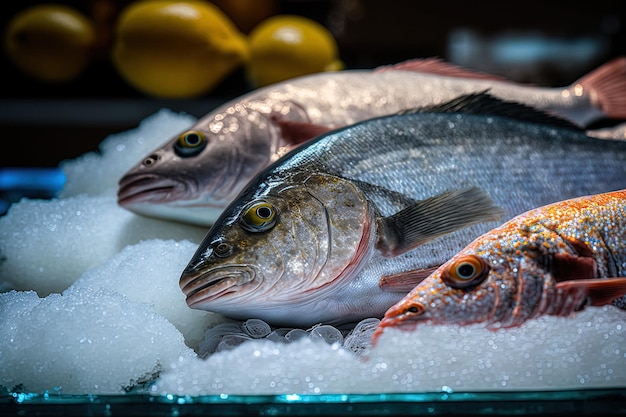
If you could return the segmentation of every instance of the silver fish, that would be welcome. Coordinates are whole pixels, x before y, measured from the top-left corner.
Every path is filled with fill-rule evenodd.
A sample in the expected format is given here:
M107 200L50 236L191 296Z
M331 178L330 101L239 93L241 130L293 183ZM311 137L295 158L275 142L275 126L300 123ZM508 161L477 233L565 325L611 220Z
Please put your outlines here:
M373 117L395 113L402 110L443 103L461 95L488 90L494 96L531 105L551 112L583 126L601 118L626 118L626 57L621 57L600 67L565 88L535 87L511 82L496 76L469 71L435 59L414 60L373 70L354 70L305 76L259 89L216 108L187 130L173 137L125 174L119 183L118 201L121 206L139 214L200 225L211 225L230 201L240 192L248 181L287 151L322 133Z
M375 332L374 341L388 328L412 330L422 322L464 324L482 323L489 328L496 329L520 326L528 320L543 315L569 316L589 305L597 306L612 303L626 309L626 235L626 189L613 192L570 199L534 209L518 216L475 240L417 286L398 303L389 309Z
M590 138L580 130L554 124L554 119L539 117L532 109L515 103L506 103L484 94L463 97L434 109L372 119L325 134L286 155L252 180L211 228L181 276L180 285L191 308L210 310L235 319L259 318L274 325L307 326L322 322L335 325L381 316L426 276L406 276L405 270L434 270L475 238L500 224L494 220L498 212L474 187L482 188L504 212L505 220L534 207L562 199L626 187L626 142Z

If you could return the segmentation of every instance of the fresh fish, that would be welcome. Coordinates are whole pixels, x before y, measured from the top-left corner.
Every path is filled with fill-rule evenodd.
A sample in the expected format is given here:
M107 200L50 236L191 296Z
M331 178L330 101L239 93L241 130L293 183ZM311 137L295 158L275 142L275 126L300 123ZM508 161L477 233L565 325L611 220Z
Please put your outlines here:
M248 181L287 151L322 133L370 118L395 113L402 110L440 104L464 94L488 91L494 96L531 105L554 113L583 126L601 118L626 119L626 57L621 57L604 65L565 88L545 88L513 83L492 75L469 71L435 59L415 60L372 70L356 70L310 75L259 89L216 108L187 130L172 138L124 175L119 183L118 201L121 206L139 214L201 225L211 225L230 201L238 195Z
M528 320L541 315L568 316L588 305L595 306L614 303L626 309L626 235L626 190L618 191L572 199L537 208L520 215L478 238L443 265L386 312L374 335L375 340L388 328L414 329L420 323L483 323L493 329L519 326Z
M505 221L533 207L572 197L626 188L626 142L589 138L583 131L555 124L555 120L516 103L506 103L483 93L462 98L430 110L371 119L323 135L283 157L256 177L226 209L204 239L181 276L180 285L190 308L210 310L235 319L259 318L271 324L297 327L323 323L335 325L354 322L369 317L381 317L425 276L408 276L403 271L438 267L474 239L501 223L493 220L499 213L475 187L483 189L504 212Z

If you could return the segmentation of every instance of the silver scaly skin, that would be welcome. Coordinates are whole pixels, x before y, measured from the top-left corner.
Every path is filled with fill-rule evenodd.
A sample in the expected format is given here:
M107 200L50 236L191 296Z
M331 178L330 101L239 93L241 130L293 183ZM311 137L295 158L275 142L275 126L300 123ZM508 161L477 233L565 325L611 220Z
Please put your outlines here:
M504 211L504 221L528 210L563 199L626 188L626 142L590 138L578 130L495 114L500 106L519 114L529 109L480 95L458 100L452 112L419 112L371 119L324 135L284 156L252 180L240 195L230 204L206 236L181 276L180 283L190 307L212 311L237 319L259 318L273 324L304 326L320 323L336 324L380 316L415 286L391 281L383 285L379 279L406 271L440 266L477 237L502 223L492 216L460 218L454 230L444 229L451 219L472 211L477 195L461 193L447 200L441 198L445 193L479 187ZM484 104L491 109L489 114L462 113L475 106L480 109ZM410 211L424 201L431 201L414 212ZM423 240L416 231L425 233Z
M623 98L626 87L626 57L606 64L569 86L560 88L538 87L514 83L488 74L476 73L435 60L416 60L374 70L354 70L309 75L258 89L214 109L187 130L178 134L156 149L125 174L119 183L118 201L121 206L139 214L200 225L212 225L221 212L239 193L248 181L289 150L324 132L374 117L396 113L400 111L443 103L465 94L487 91L496 97L530 105L536 108L549 111L582 126L604 117L626 117L626 102Z

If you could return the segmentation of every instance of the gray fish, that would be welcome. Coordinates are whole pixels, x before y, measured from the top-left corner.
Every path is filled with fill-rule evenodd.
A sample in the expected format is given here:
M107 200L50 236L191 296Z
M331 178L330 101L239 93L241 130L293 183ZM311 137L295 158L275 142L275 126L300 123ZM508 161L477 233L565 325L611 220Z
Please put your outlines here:
M327 131L370 118L395 113L402 110L444 103L461 95L488 90L495 97L527 104L551 112L582 126L603 118L626 118L626 57L621 57L600 67L565 88L538 87L510 82L500 77L466 70L436 59L414 60L373 70L353 70L304 76L256 90L216 108L187 130L173 137L124 175L119 184L118 201L121 206L139 214L201 225L211 225L226 206L243 188L248 181L287 151Z
M323 323L337 325L355 322L368 317L380 317L426 276L403 273L412 270L432 271L480 235L500 224L496 219L503 208L505 221L529 209L563 199L626 188L626 142L590 138L582 131L516 103L507 103L484 94L466 96L432 109L372 119L324 134L281 158L256 177L226 209L204 239L181 276L180 285L191 308L213 311L235 319L259 318L271 324L297 327ZM481 189L496 203L491 203Z

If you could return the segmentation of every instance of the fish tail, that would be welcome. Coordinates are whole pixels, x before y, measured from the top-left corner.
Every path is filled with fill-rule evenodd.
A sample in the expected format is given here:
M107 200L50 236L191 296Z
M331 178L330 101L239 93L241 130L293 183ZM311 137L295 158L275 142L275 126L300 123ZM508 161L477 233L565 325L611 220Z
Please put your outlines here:
M584 91L590 91L593 103L604 113L607 118L618 119L622 119L626 118L626 85L626 56L622 56L608 62L579 79L574 85L581 85Z

